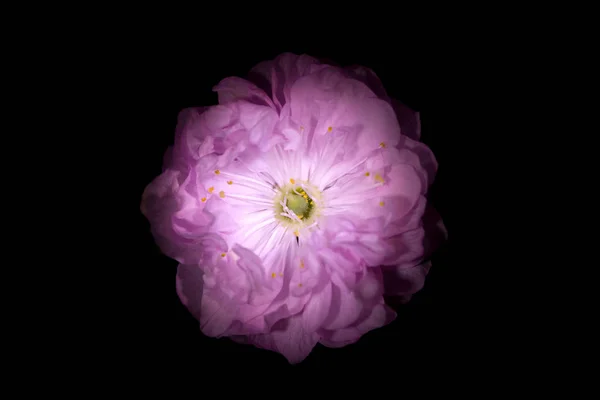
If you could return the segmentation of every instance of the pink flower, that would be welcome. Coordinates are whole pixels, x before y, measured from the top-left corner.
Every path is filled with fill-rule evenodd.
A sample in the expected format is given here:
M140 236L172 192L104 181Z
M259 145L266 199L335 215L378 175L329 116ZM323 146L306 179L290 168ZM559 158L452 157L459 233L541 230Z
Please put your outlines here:
M424 262L430 251L422 222L427 205L425 195L438 167L432 153L419 139L419 114L389 99L374 72L362 67L344 69L325 65L306 55L283 54L273 61L261 63L250 72L255 83L235 77L223 79L214 89L219 95L219 105L181 111L174 145L166 155L163 173L145 188L141 207L163 252L180 263L176 280L178 296L199 321L203 334L215 337L225 336L283 354L292 363L301 362L318 342L328 347L340 347L354 342L370 330L389 324L396 315L384 302L383 293L404 296L405 300L422 288L430 263Z

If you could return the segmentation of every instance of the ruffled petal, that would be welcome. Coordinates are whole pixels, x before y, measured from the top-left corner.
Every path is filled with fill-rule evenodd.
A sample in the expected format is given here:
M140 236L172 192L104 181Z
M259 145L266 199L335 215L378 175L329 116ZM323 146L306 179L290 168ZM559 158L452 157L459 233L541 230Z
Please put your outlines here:
M176 280L176 287L177 293L182 303L196 319L200 320L201 312L201 303L203 292L203 274L201 269L197 266L179 264L177 269Z
M431 266L431 262L425 262L425 263L406 268L401 266L389 267L383 267L385 290L386 295L411 295L422 289L424 285L425 278Z
M382 302L370 309L366 316L352 326L336 330L324 330L320 331L321 337L319 342L328 347L342 347L355 342L364 334L374 329L387 325L395 319L396 313L389 307Z
M390 100L379 78L373 70L369 68L361 66L352 66L345 68L353 79L357 79L369 87L370 90L374 93L381 99L386 101Z
M303 329L307 332L314 332L321 326L328 314L330 305L332 301L332 285L328 282L320 291L313 293L310 299L306 305L302 313L302 317Z
M203 293L200 310L200 330L206 335L212 337L218 337L226 335L228 329L234 321L236 313L235 302L223 293L217 290L207 290Z
M247 342L268 350L279 352L292 364L299 363L305 359L319 340L319 335L314 332L308 332L304 329L301 315L296 315L292 317L281 321L273 327L273 331L271 333L259 335L252 335L248 337Z
M395 99L391 99L391 103L396 113L401 130L401 133L411 139L416 140L420 139L421 132L421 128L420 117L419 113L411 109L407 106Z
M290 90L293 83L301 77L324 67L320 65L319 61L312 57L305 55L297 55L290 53L283 53L274 60L263 62L255 66L251 71L249 75L253 81L267 93L270 93L278 111L282 109L284 105L290 103Z
M328 315L321 326L328 330L334 330L343 328L351 325L358 319L363 309L363 303L358 296L347 288L334 285L332 287L332 297L330 310Z
M219 104L226 104L238 100L244 100L258 105L267 106L275 109L275 106L272 101L265 92L254 84L244 79L236 77L230 77L222 80L213 89L213 91L217 92Z

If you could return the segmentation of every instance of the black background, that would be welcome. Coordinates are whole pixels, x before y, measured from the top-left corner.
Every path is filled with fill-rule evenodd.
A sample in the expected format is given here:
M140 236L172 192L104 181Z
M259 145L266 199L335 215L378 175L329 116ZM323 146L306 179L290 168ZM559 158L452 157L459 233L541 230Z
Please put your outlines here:
M138 96L145 97L144 106L136 110L135 199L139 243L135 271L144 277L144 298L140 298L130 311L145 328L135 340L154 358L169 359L177 365L254 368L258 365L286 369L305 369L338 367L363 368L374 363L430 368L432 363L449 365L476 352L475 342L480 334L472 294L468 291L476 278L467 271L470 260L458 255L464 229L464 199L475 194L465 192L464 157L464 121L477 99L467 97L462 82L473 66L467 66L459 51L447 46L443 51L409 45L377 46L370 42L359 43L353 40L314 44L304 43L275 44L271 42L227 43L206 40L195 45L153 55L135 72ZM286 51L306 54L342 65L358 64L370 67L380 78L390 97L396 98L421 113L422 129L421 140L432 149L439 163L438 175L430 191L430 200L443 217L449 233L449 239L436 253L424 288L406 305L391 303L399 315L392 324L368 333L357 343L337 350L317 345L304 362L293 367L279 354L233 343L228 339L215 339L202 336L197 322L180 302L175 292L176 262L162 255L154 243L146 219L138 212L143 188L160 173L164 151L172 143L178 111L187 107L217 104L217 97L211 88L228 75L244 77L254 65Z

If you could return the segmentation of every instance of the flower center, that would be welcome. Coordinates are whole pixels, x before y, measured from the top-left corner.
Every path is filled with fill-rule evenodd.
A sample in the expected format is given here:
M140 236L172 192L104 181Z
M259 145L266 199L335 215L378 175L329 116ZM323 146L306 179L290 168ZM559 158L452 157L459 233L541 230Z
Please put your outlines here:
M291 210L298 216L309 217L311 208L312 208L309 202L313 200L301 189L297 191L301 194L292 193L288 193L287 198L287 207Z
M289 223L308 223L315 215L316 206L315 201L306 191L302 186L293 184L282 187L279 194L275 200L275 209L276 217L281 221Z

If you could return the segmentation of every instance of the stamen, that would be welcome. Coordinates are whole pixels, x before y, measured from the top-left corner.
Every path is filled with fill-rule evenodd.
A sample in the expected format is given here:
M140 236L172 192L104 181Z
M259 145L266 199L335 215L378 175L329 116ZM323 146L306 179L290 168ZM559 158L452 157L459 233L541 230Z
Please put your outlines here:
M384 142L382 142L378 145L382 148L385 148L386 146Z
M377 173L375 176L375 181L380 182L378 183L383 183L385 182L383 177L379 174Z
M274 272L271 274L272 278L276 278L277 274Z
M333 131L332 130L332 128L330 125L327 130L329 132Z
M367 172L366 171L365 176L369 177L367 176L370 176L370 172Z
M212 194L214 190L214 187L210 187L208 190L208 192Z
M380 201L379 204L379 206L383 207L385 204L383 201Z
M223 257L223 259L226 255L226 253L221 253L221 257Z
M225 198L225 193L224 191L220 191L219 194L219 195L221 198Z
M218 169L213 172L217 175L221 174L220 173L220 169L219 171Z
M230 180L228 181L227 182L228 185L232 185L233 181Z
M291 178L290 181L291 184L295 184L295 180Z
M206 202L207 198L206 197L202 197L201 200L202 202Z

